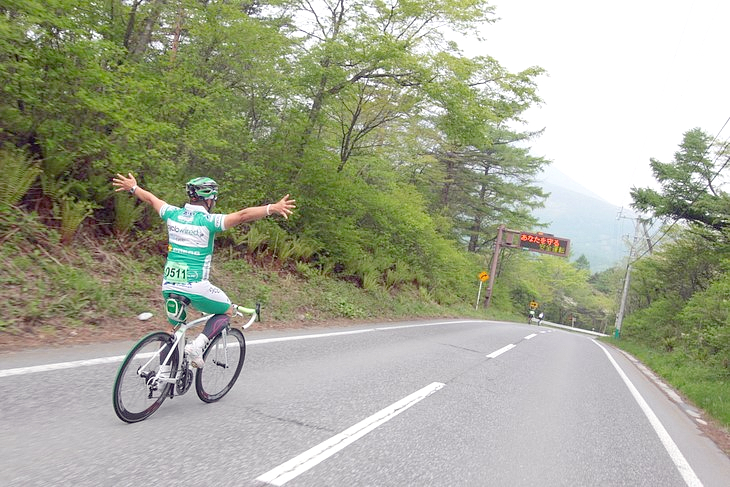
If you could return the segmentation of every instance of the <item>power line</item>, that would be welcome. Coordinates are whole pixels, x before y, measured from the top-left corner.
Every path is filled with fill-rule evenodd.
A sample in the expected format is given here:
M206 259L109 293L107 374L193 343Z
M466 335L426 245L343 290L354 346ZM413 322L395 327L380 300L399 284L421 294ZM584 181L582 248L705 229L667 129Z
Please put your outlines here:
M723 164L707 182L704 188L695 195L690 201L687 207L691 207L699 198L703 192L707 190L712 183L727 166L730 162L730 156L728 156ZM663 232L654 243L655 247L666 236L682 218L686 216L686 209L665 229L658 229L654 235L649 238L650 242L659 232ZM728 117L724 124L714 137L701 157L704 158L710 151L722 132L730 121L730 117ZM717 153L712 163L713 167L718 159L726 150L730 144L729 139ZM646 255L651 249L647 249L636 257L630 264L637 261Z

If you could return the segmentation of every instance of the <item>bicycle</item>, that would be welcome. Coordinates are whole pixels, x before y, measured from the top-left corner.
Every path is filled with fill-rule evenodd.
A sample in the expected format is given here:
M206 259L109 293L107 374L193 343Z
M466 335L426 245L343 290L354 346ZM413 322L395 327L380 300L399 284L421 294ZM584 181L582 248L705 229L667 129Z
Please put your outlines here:
M141 338L129 351L118 370L113 389L113 404L116 415L124 422L133 423L141 421L152 415L166 399L185 394L191 387L193 380L193 369L184 351L187 330L208 320L213 314L208 314L189 322L185 321L174 327L174 332L155 331ZM203 356L206 365L195 372L195 387L198 397L206 403L216 402L227 394L238 379L245 359L246 345L242 331L231 326L230 322L211 338ZM234 305L234 316L243 317L244 313L252 316L242 328L246 329L255 321L260 321L260 303L253 309ZM169 296L186 308L191 303L188 299L180 295ZM171 365L170 374L159 374L162 365Z

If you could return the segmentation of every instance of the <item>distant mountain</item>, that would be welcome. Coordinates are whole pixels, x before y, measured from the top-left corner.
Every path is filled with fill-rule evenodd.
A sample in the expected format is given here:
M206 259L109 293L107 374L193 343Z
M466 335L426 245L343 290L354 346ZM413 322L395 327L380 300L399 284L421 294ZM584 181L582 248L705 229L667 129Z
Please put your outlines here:
M604 270L623 262L629 250L625 242L625 236L634 234L634 221L624 218L618 218L620 212L623 217L635 217L634 213L625 208L623 209L607 202L557 169L548 166L536 182L550 195L543 208L535 210L534 214L547 226L541 231L571 240L571 261L575 260L583 253L590 263L592 273Z

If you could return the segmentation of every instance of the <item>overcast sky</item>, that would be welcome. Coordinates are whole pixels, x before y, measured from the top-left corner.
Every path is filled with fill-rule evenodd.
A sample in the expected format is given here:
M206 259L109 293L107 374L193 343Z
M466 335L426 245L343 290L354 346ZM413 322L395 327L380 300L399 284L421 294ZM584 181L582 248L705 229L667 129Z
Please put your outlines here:
M542 107L529 110L525 115L529 131L545 127L545 133L532 144L532 154L552 160L555 167L609 202L619 206L627 206L631 201L629 191L632 186L644 187L655 185L649 165L651 157L670 163L685 131L698 127L713 136L718 134L730 115L730 70L728 28L730 21L730 0L616 0L609 2L582 0L493 0L499 21L486 27L482 35L487 38L483 44L463 45L467 55L489 54L513 72L535 65L545 68L549 75L538 80L539 94L545 102ZM729 124L720 135L721 141L730 138Z

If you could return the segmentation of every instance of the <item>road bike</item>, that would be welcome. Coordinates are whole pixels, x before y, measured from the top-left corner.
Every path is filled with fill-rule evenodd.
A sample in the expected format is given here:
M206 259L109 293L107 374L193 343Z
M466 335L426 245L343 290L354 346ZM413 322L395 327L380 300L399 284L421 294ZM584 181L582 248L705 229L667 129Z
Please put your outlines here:
M206 403L218 401L228 393L238 379L245 359L246 345L242 330L232 327L228 321L210 340L203 354L205 365L194 373L191 363L184 349L187 342L186 331L190 328L205 322L215 315L208 314L189 322L183 321L174 327L174 332L155 331L145 336L136 343L126 356L117 373L113 393L113 404L116 415L124 422L131 423L142 421L154 413L167 398L185 394L190 388L194 379L197 396ZM255 321L260 321L260 303L254 309L233 305L235 317L251 316L241 328L245 330ZM190 300L180 295L171 295L169 299L175 300L178 305L187 310ZM170 365L170 373L160 373L161 366Z

